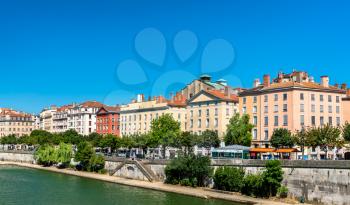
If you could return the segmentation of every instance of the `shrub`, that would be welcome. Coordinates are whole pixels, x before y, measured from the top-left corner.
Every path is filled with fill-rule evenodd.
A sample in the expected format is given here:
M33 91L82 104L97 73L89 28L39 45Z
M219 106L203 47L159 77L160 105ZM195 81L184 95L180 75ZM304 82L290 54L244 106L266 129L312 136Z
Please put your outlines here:
M205 186L207 181L212 175L213 170L210 166L210 159L207 157L190 155L188 156L181 156L172 160L165 168L166 179L165 183L174 184L179 184L186 186Z
M103 169L104 169L105 161L103 157L104 156L98 155L97 156L91 144L86 142L81 142L78 146L78 150L76 154L75 155L75 161L80 161L79 166L77 166L78 171L79 170L81 169L82 170L94 172L98 172Z
M283 172L281 166L280 161L276 160L271 160L267 161L265 166L266 168L264 172L263 171L264 184L265 190L266 188L268 192L268 196L276 196L278 188L281 186L281 183L283 179Z
M104 156L98 155L97 155L94 153L91 157L89 161L88 171L95 172L99 172L99 171L104 169L105 161L103 157Z
M214 175L214 186L215 188L220 190L229 191L240 192L243 185L243 181L245 173L243 169L241 168L223 167L219 167L216 171Z
M260 174L248 174L243 180L243 185L241 189L242 194L250 196L258 197L262 197L265 195L264 192L265 188L263 186L263 176Z
M289 191L287 187L282 185L282 186L279 187L277 191L277 196L280 198L286 198L288 195L288 191Z
M41 145L35 153L34 156L37 161L37 163L45 166L49 166L53 165L56 161L56 154L55 149L53 146L47 145L43 145L42 147Z

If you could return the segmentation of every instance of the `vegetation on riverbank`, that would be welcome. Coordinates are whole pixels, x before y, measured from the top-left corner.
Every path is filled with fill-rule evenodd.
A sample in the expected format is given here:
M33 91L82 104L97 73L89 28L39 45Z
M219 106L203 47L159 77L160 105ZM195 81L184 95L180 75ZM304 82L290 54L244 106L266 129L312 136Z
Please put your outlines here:
M217 169L213 177L214 181L214 188L221 190L228 191L240 192L245 195L256 197L264 197L264 198L276 196L277 194L283 198L289 191L282 187L281 183L283 179L283 172L279 161L276 160L266 161L265 169L262 173L254 174L246 174L244 170L241 168L225 167L221 167Z

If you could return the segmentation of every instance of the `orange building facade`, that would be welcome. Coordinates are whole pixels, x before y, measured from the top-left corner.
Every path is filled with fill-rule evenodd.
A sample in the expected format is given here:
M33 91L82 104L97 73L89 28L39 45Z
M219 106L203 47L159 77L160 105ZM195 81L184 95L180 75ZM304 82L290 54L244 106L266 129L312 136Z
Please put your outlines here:
M120 118L120 108L116 106L104 106L98 110L96 114L97 118L96 125L96 132L99 134L104 134L102 135L108 134L112 134L118 136L120 136L120 124L119 126Z
M239 102L240 112L250 114L251 122L255 126L252 132L253 136L253 146L258 147L269 147L269 141L275 128L285 128L293 132L312 126L321 126L326 124L330 124L335 126L339 126L345 123L345 119L344 110L347 109L343 101L347 92L345 83L340 88L338 85L332 86L329 83L329 79L326 75L321 77L321 82L317 83L305 72L294 72L290 74L279 73L278 77L271 81L270 76L265 74L263 84L255 79L253 88L240 93Z

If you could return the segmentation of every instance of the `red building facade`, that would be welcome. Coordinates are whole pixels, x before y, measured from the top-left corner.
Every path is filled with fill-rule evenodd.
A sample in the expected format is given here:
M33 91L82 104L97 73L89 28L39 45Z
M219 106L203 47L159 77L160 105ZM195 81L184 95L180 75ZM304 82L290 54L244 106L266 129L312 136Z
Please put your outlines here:
M119 119L120 113L120 108L116 106L104 106L98 110L96 114L97 118L96 125L96 132L100 134L112 134L118 136L120 135Z

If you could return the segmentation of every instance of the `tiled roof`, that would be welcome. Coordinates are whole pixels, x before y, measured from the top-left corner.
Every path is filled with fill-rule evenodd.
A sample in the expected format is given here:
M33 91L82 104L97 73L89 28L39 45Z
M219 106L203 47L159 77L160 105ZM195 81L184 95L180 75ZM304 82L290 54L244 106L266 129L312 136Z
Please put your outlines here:
M311 82L295 82L291 81L289 82L273 83L269 85L271 86L265 87L262 85L259 86L242 92L241 94L243 95L247 93L254 92L258 92L271 91L277 89L297 88L310 89L321 90L328 91L332 92L332 91L336 92L340 92L345 93L345 91L337 87L333 86L325 87L320 84Z
M4 108L6 109L1 109L1 111L0 116L4 116L17 117L31 117L31 115L26 113L20 112L14 110L8 109Z
M118 106L103 106L103 108L104 108L109 112L119 112L120 111L120 107Z
M99 108L103 107L104 105L102 103L95 101L87 101L85 102L80 104L81 107L88 108L92 107Z
M238 96L234 94L229 95L231 96L224 95L226 94L219 90L208 90L203 92L206 92L216 97L226 101L226 100L231 101L238 102Z
M57 112L60 112L65 111L71 108L73 108L73 105L66 105L62 106L58 108L57 107Z

